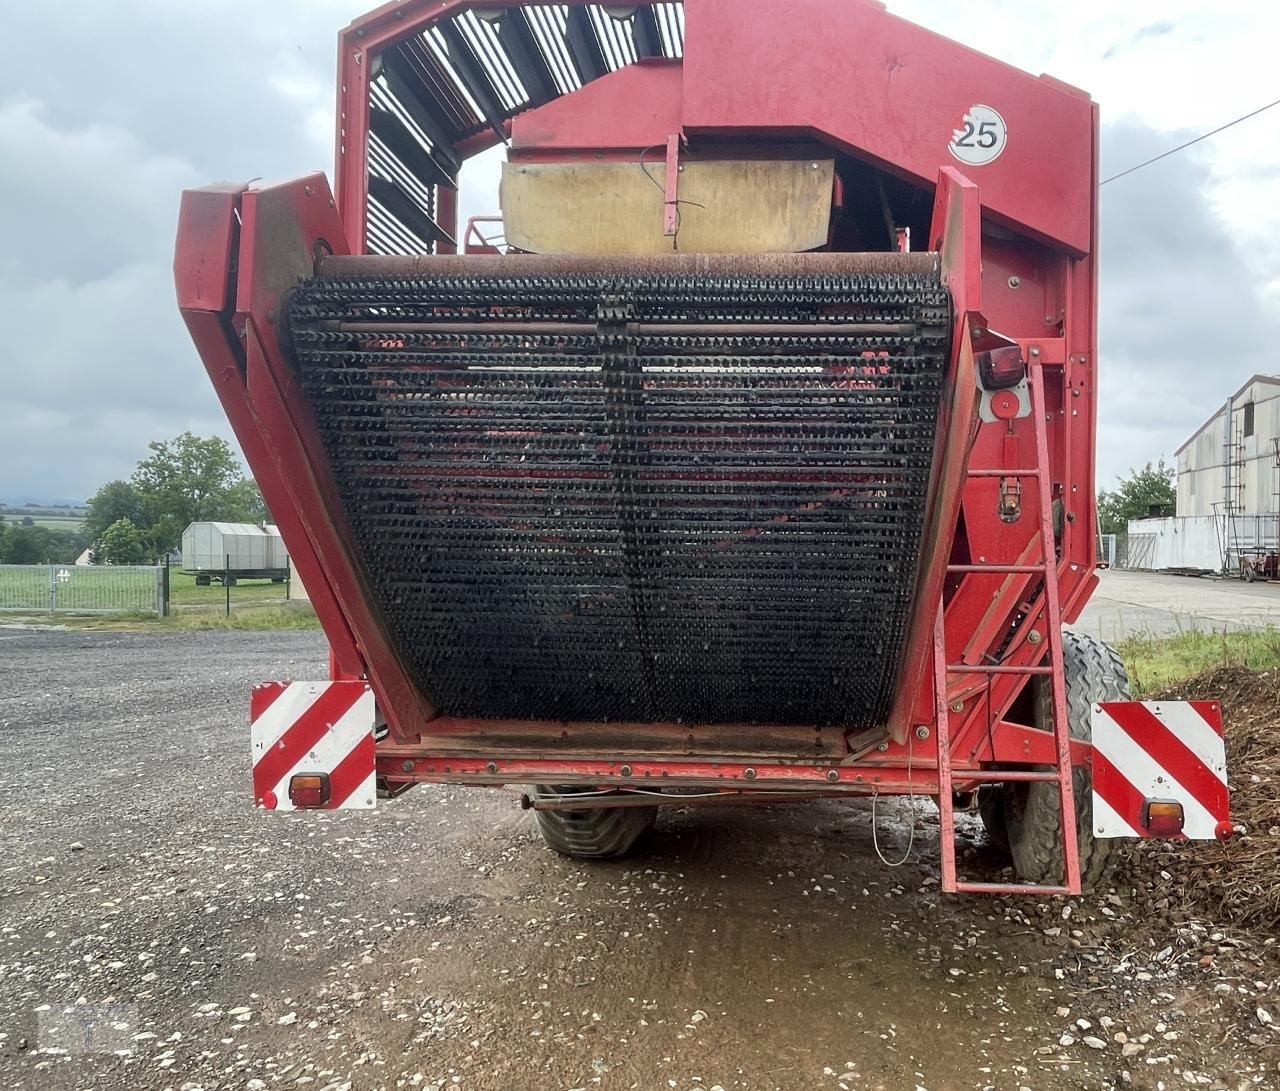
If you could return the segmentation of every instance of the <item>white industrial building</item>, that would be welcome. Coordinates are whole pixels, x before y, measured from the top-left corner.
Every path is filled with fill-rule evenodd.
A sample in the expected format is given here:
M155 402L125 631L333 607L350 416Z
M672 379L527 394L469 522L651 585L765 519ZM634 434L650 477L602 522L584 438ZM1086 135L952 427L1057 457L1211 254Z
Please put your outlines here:
M1280 528L1280 376L1253 375L1177 449L1176 517L1130 520L1123 563L1125 567L1156 570L1177 569L1220 571L1234 575L1241 571L1241 559L1275 550Z
M1280 472L1276 450L1280 440L1280 376L1254 375L1213 414L1177 451L1177 516L1198 517L1231 514L1274 514L1280 511Z

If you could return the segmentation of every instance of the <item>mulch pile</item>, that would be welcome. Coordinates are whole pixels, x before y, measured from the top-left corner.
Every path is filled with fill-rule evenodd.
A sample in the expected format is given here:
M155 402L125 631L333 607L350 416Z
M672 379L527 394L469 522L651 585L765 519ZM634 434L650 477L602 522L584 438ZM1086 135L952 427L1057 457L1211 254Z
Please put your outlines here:
M1144 903L1174 921L1200 918L1250 931L1280 934L1280 669L1259 672L1239 667L1221 667L1197 676L1158 695L1160 699L1214 699L1222 702L1225 722L1231 817L1238 834L1227 843L1191 842L1131 842L1124 854L1120 870L1145 896Z

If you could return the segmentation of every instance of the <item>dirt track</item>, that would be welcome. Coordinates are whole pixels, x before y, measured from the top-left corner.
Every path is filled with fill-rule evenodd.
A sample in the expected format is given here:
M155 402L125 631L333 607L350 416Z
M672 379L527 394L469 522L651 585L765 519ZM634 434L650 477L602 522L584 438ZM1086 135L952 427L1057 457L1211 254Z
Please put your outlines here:
M262 677L322 677L324 645L318 634L0 632L0 1086L74 1088L267 1088L688 1089L1211 1087L1276 1087L1278 989L1272 973L1211 928L1169 927L1166 952L1146 937L1129 939L1132 908L1124 891L1064 911L1061 903L943 899L936 893L936 824L927 805L910 862L894 871L875 857L869 803L668 812L637 857L600 866L566 861L544 849L529 817L500 793L422 787L370 814L268 816L248 809L245 688ZM905 803L880 810L881 849L893 859L906 849ZM969 865L981 873L995 866L972 829Z

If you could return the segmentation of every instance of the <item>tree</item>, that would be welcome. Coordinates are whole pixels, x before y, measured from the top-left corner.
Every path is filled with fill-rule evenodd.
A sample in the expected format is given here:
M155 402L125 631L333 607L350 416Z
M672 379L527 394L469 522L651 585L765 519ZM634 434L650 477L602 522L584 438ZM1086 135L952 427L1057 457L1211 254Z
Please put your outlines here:
M1117 488L1112 491L1101 491L1098 495L1098 509L1103 533L1125 533L1129 520L1143 518L1156 514L1173 515L1176 507L1175 468L1167 465L1162 457L1155 467L1149 461L1141 471L1131 469L1128 477L1117 477Z
M74 531L56 530L36 525L29 527L20 525L5 529L0 537L0 563L19 564L68 564L73 562L83 548L81 536Z
M136 527L147 526L142 498L134 485L127 481L114 480L103 484L88 502L88 513L83 522L83 530L90 540L96 542L101 538L106 529L119 520L126 519Z
M190 522L216 519L242 522L257 521L262 508L260 495L252 481L244 477L239 463L228 443L219 437L201 438L186 432L172 440L150 442L151 456L139 463L129 483L141 502L142 520L134 525L145 527L146 542L155 554L166 553L178 545L183 531Z
M146 560L147 548L142 532L127 518L121 518L108 527L101 537L95 552L99 561L106 564L127 565L141 564Z
M243 478L228 491L228 509L238 513L234 521L261 523L269 522L270 516L260 490L253 478Z

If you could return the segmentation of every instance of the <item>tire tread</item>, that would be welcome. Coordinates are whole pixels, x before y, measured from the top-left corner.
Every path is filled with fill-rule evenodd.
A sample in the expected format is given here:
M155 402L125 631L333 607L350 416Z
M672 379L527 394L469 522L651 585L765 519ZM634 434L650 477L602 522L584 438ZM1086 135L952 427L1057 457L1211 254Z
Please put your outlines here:
M580 859L606 859L619 857L627 853L641 835L651 828L656 820L657 806L624 808L589 808L561 811L534 811L540 833L548 846L562 855ZM533 798L560 793L555 786L536 785L532 791Z
M1127 674L1119 654L1110 646L1086 634L1064 630L1062 635L1066 701L1071 737L1086 740L1091 738L1091 707L1096 701L1128 699L1129 691ZM1055 785L1037 783L1026 786L1027 799L1020 815L1014 815L1012 805L1006 805L1006 820L1011 852L1018 877L1028 882L1055 883L1062 877L1062 842L1058 795ZM1086 890L1104 880L1113 862L1114 846L1109 840L1096 840L1092 833L1092 791L1090 770L1078 767L1073 772L1078 846L1082 885ZM1037 722L1047 727L1052 723L1049 685L1041 685L1036 695Z

